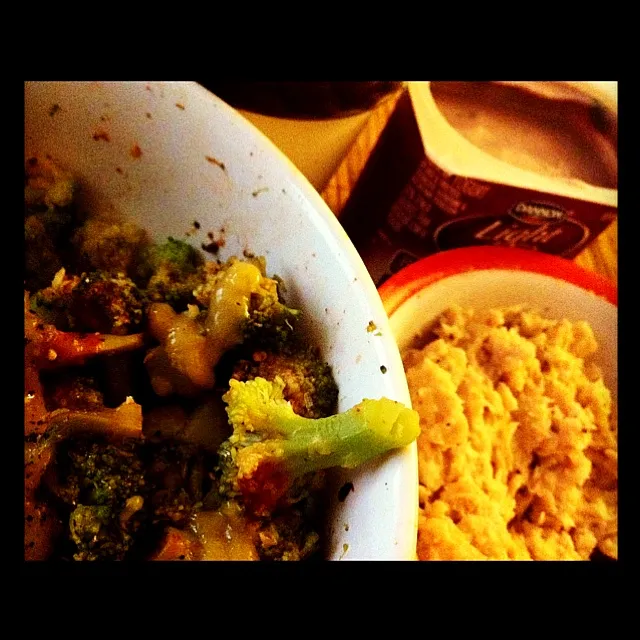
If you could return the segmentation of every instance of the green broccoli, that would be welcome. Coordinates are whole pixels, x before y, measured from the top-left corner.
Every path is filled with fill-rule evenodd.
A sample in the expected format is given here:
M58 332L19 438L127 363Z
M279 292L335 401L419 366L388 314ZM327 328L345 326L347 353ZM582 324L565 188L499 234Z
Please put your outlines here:
M307 474L334 467L354 468L390 450L407 445L416 439L420 431L418 414L400 403L384 398L377 400L366 399L349 410L340 414L314 420L297 415L283 396L284 381L277 377L272 383L260 377L246 382L231 380L229 391L223 396L233 433L220 447L219 458L220 492L226 495L239 498L249 511L259 516L269 516L298 480Z
M72 240L75 250L76 263L74 266L77 272L99 270L114 275L118 274L133 275L134 267L140 253L143 249L146 239L146 233L132 222L112 220L99 217L93 217L86 220L84 224L75 231Z
M69 439L58 446L55 471L57 480L47 486L57 498L61 508L69 513L67 533L71 548L68 552L75 560L121 560L127 557L142 557L150 551L149 546L161 531L169 527L185 528L189 526L194 515L201 509L204 492L210 490L211 480L205 470L205 456L197 448L170 442L153 443L131 439L107 441L92 437Z
M31 212L37 211L52 214L54 209L63 210L73 204L77 189L77 185L71 174L63 170L46 157L34 157L29 158L26 162L25 171L25 208Z
M73 556L75 560L122 560L134 542L134 537L143 522L145 499L148 489L144 474L144 465L136 450L137 445L125 442L114 444L78 440L67 443L58 456L61 461L59 472L64 473L65 483L56 493L72 510L69 517L69 537L75 547Z
M249 313L243 328L243 341L249 345L254 345L263 349L279 350L290 345L294 335L294 331L302 316L302 311L289 307L282 302L282 284L279 279L264 277L259 291L252 294L249 305Z
M316 419L335 414L337 407L338 389L330 366L319 357L316 348L292 344L288 347L283 348L278 352L262 350L255 350L248 359L240 359L234 366L232 378L241 381L248 381L259 377L272 381L278 376L284 381L283 398L290 402L295 413L304 417Z
M76 323L72 311L74 304L74 291L81 279L77 276L68 276L62 267L54 276L50 285L34 292L30 299L30 309L36 313L45 323L55 326L59 331L70 331L74 329Z
M70 250L69 238L74 227L80 223L79 215L75 202L77 186L71 176L56 166L49 159L32 157L26 161L25 183L25 286L32 291L47 286L63 264Z
M154 444L147 444L145 455L148 460L145 476L146 482L150 489L150 501L151 521L155 524L183 527L188 525L191 518L202 506L202 501L210 479L205 471L205 457L197 447L167 441Z
M71 295L71 312L73 316L76 330L91 331L116 335L127 335L140 330L143 320L143 306L142 295L132 280L121 273L110 275L103 271L95 271L81 276Z
M262 561L300 561L312 558L320 552L320 536L314 528L310 515L296 505L261 521L255 536L257 551Z
M99 271L84 273L80 276L68 276L62 268L54 277L51 285L36 292L31 296L30 307L45 323L50 324L63 331L97 332L116 335L126 335L141 329L143 318L143 306L142 295L132 280L122 274L111 275L105 272Z
M25 220L25 276L24 285L28 290L33 291L48 286L55 274L62 266L62 262L54 244L53 238L48 233L46 227L36 216L28 216Z
M188 304L195 303L193 291L205 282L206 272L203 268L204 262L203 255L187 242L169 237L165 243L148 245L142 252L136 268L136 277L145 291L147 299L152 302L166 302L178 311L186 310Z

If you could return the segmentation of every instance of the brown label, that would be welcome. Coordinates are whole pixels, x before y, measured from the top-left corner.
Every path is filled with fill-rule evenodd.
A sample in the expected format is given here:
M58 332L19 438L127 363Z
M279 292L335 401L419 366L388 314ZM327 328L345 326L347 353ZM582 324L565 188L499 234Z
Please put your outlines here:
M609 225L617 215L615 207L447 173L426 155L422 146L410 103L401 99L367 164L340 218L377 285L411 262L437 251L475 245L497 245L524 248L572 258Z

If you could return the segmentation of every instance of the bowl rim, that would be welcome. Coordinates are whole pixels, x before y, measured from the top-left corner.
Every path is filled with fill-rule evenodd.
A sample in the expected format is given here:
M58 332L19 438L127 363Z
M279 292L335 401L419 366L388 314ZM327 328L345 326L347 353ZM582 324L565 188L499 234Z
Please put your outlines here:
M525 249L494 246L478 246L453 249L441 252L422 258L402 269L382 284L378 290L389 318L405 302L419 291L443 279L466 272L492 270L524 271L545 275L573 284L606 300L617 307L618 303L617 285L606 277L583 268L571 260L553 255Z

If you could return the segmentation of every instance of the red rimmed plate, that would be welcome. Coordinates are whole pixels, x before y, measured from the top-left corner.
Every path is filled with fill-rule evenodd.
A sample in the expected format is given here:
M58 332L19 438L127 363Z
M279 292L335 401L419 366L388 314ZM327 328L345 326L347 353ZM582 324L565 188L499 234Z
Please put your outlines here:
M420 290L442 279L470 271L493 270L522 271L541 274L567 282L587 290L617 306L617 286L602 276L584 269L572 261L559 257L538 252L514 248L485 246L455 249L435 254L417 261L394 275L379 288L387 313L391 315L402 302Z

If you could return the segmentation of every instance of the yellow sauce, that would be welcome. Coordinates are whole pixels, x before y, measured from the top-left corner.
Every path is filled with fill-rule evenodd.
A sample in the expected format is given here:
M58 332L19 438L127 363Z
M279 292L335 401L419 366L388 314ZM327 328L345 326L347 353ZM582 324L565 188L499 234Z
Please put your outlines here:
M227 269L221 277L218 285L211 297L206 323L207 331L207 338L216 356L215 361L227 350L242 341L242 325L249 313L249 302L252 293L257 290L262 280L262 275L259 269L254 265L242 262L236 262Z
M194 518L193 525L197 535L201 542L203 549L200 559L214 561L222 560L237 561L243 561L260 560L254 543L252 527L244 517L236 506L228 504L217 511L207 511L199 512Z

